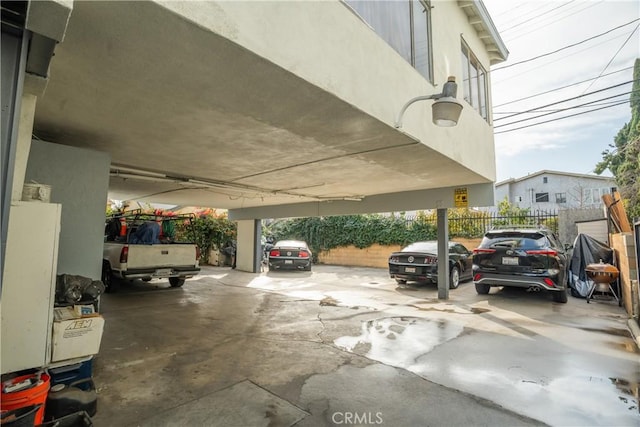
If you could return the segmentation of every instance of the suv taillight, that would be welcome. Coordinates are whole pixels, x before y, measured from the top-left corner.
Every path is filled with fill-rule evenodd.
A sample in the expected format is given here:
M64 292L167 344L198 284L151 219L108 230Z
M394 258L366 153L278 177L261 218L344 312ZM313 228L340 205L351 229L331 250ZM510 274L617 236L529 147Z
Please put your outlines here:
M120 262L121 264L129 262L128 261L128 246L124 246L121 251L120 258Z
M494 249L476 248L473 251L474 254L493 253L494 253L497 251Z
M527 250L526 253L530 255L541 255L554 256L554 257L558 255L557 251L549 249L544 249L540 250Z

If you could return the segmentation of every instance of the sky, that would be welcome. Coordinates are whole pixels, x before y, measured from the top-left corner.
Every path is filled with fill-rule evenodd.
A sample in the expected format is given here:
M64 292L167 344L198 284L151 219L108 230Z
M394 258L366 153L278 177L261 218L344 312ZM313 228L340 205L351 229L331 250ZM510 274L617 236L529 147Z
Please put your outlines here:
M592 174L596 165L602 158L602 152L612 144L617 133L631 118L628 93L631 89L631 83L612 88L633 79L633 63L640 56L640 0L572 0L538 1L482 0L509 52L508 61L491 67L491 85L496 152L497 181L524 176L544 169L584 174ZM569 107L575 108L518 123L507 124ZM564 119L558 118L602 107L606 108ZM548 120L554 121L517 130L512 129ZM517 64L541 55L545 57ZM584 94L585 96L571 101L567 100ZM544 108L540 108L560 101L566 101ZM560 49L556 54L544 55ZM602 174L612 176L608 170ZM523 113L535 108L540 110Z

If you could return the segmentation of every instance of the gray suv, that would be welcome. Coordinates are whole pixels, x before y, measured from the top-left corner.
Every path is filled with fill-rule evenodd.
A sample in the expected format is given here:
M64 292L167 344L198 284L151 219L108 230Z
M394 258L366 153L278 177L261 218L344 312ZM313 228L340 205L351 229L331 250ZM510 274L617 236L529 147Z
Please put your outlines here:
M532 291L544 290L552 294L554 302L567 303L567 271L568 259L566 249L551 231L543 228L528 228L520 226L488 231L478 248L474 249L473 264L473 280L478 294L488 294L492 286L504 286L526 288Z

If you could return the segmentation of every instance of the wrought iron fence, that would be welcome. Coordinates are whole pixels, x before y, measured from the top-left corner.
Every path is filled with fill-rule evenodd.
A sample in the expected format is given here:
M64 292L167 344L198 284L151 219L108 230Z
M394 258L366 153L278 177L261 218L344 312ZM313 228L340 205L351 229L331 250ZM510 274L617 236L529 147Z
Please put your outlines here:
M547 228L558 234L558 215L556 211L535 211L530 212L525 215L502 215L496 212L476 212L472 215L466 216L454 216L450 215L448 219L449 229L449 236L454 237L478 238L483 236L486 231L499 227L510 226L537 226ZM416 221L420 221L429 223L436 227L437 219L435 214L431 215L411 216L406 217L407 226L411 225Z

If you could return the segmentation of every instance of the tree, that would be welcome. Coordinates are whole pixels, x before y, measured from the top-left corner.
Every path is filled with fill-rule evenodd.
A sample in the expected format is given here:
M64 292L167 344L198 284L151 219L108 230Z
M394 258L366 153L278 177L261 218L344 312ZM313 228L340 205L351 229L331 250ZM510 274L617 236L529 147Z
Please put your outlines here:
M595 172L600 175L605 169L609 169L615 177L629 219L640 217L640 181L638 177L640 173L640 59L636 59L634 66L632 91L630 96L631 120L622 127L614 139L614 144L609 144L611 148L602 152L603 160L596 165Z
M195 217L193 221L193 227L188 227L184 230L191 241L195 241L201 250L201 260L204 264L209 262L209 254L212 249L222 250L226 244L236 239L236 226L234 222L228 219L226 212L222 213L217 213L215 209L203 209L195 212Z

